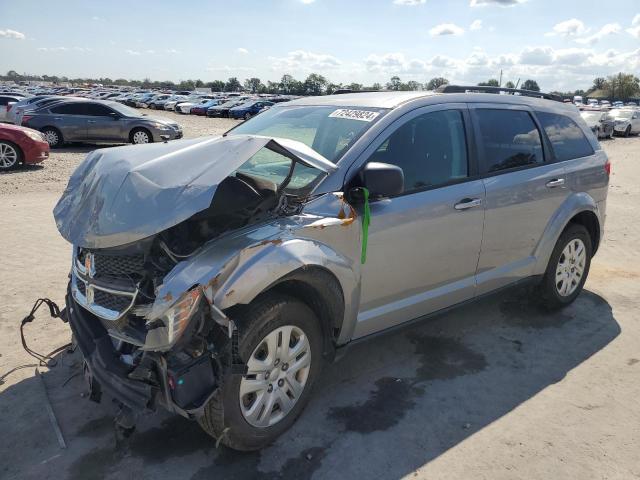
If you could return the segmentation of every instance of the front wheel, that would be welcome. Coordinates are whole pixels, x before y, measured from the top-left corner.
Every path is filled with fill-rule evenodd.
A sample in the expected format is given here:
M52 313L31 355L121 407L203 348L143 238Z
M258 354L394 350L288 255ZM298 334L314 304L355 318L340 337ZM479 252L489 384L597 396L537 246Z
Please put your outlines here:
M624 136L625 137L629 137L631 132L631 126L629 126L625 129Z
M542 305L550 309L558 309L570 304L575 300L582 290L589 271L592 254L592 244L590 235L584 226L577 224L570 224L559 238L553 251L543 279L539 287L540 298Z
M246 112L248 113L245 113L244 118L245 120L249 120L252 116L250 112Z
M42 130L42 132L44 135L45 139L51 148L55 148L61 146L63 142L63 138L61 132L55 128L51 127L47 127Z
M322 334L318 318L306 304L294 298L282 295L266 294L247 309L243 315L239 327L239 352L248 369L246 375L233 375L228 371L221 380L219 388L205 408L204 416L198 420L205 431L229 447L238 450L257 450L267 446L293 425L309 400L312 388L320 373L322 365Z
M16 167L22 159L22 153L20 149L14 144L6 141L0 141L0 171L9 170Z
M144 129L137 129L132 131L130 135L130 139L131 143L136 144L144 144L151 143L153 140L150 133Z

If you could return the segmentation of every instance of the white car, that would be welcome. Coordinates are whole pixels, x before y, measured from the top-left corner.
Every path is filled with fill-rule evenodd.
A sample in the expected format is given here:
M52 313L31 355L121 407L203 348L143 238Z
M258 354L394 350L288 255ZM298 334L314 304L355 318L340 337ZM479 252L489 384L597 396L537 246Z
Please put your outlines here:
M189 114L192 107L199 105L199 104L208 102L210 100L216 98L211 96L204 96L197 99L194 99L190 101L180 102L177 106L176 112L183 114Z
M610 116L613 117L615 123L614 130L615 133L627 137L631 134L636 134L640 133L640 113L637 109L631 108L620 108L618 109L614 109L609 112Z
M183 95L181 96L177 96L173 99L164 103L164 110L173 111L175 110L175 105L184 101L189 101L190 99L191 98Z
M10 94L0 94L0 122L5 122L9 121L9 113L10 111L16 103L26 98L22 96L17 96Z

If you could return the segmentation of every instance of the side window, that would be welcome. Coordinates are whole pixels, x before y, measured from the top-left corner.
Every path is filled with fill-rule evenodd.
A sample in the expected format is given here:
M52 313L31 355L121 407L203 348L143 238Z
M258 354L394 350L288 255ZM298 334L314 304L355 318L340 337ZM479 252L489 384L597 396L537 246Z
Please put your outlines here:
M97 104L86 104L86 115L95 116L109 116L113 111L107 107L103 105Z
M8 97L0 97L0 106L4 106L8 104L9 100Z
M86 115L86 106L81 103L72 103L68 104L65 104L57 106L51 109L51 113L61 114L82 115Z
M405 181L405 193L444 184L468 177L468 165L465 132L462 114L459 110L447 110L424 114L409 121L400 127L384 141L375 153L368 160L396 165L403 169Z
M486 109L479 109L474 112L478 120L482 144L485 172L494 172L544 162L543 152L540 134L530 114L526 111L514 110Z
M582 131L574 121L567 116L543 112L537 112L537 115L552 145L557 160L562 161L592 155L594 152L592 146L584 135Z

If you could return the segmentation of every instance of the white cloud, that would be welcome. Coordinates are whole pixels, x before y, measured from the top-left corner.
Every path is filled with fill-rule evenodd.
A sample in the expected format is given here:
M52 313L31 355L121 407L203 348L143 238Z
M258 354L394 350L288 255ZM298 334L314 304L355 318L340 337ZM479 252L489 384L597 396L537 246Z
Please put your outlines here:
M621 32L622 28L618 23L610 23L604 25L599 31L590 36L577 39L576 38L576 42L582 44L592 44L596 43L608 35L617 34Z
M294 70L301 69L305 70L314 69L328 69L338 67L342 62L334 56L327 54L322 54L301 50L296 50L288 53L286 57L268 57L272 62L272 69L277 70Z
M169 49L165 50L165 53L170 54L176 54L180 53L180 51L176 49L170 48L172 49Z
M582 21L574 18L561 22L557 24L553 27L553 31L547 35L574 36L582 35L588 32L588 30Z
M152 55L156 53L156 51L151 49L148 50L147 49L145 53Z
M473 7L495 5L503 7L508 7L513 6L524 3L527 0L470 0L470 6Z
M240 47L236 49L237 53L245 55L249 53L248 49Z
M553 62L553 50L549 47L526 47L520 54L518 61L518 63L526 65L551 65Z
M393 3L397 5L414 6L420 5L426 3L426 0L394 0Z
M14 30L8 29L4 30L0 30L0 38L23 40L27 37L22 33Z
M444 68L452 68L456 66L456 61L449 57L441 55L437 55L430 60L430 64L435 67Z
M632 20L631 25L634 26L640 26L640 14L636 14Z
M92 19L94 21L98 21L102 20L102 18L98 16L93 16Z
M444 23L446 24L441 24L436 26L432 28L429 32L431 36L457 35L461 35L464 33L464 29L454 24L448 23Z
M133 56L137 56L141 55L141 52L128 49L124 51L126 52L126 53Z
M640 25L626 29L626 32L635 37L639 39L640 39Z
M477 19L473 21L469 27L469 30L474 31L482 29L482 20Z
M466 65L477 67L478 66L484 66L489 64L490 60L488 56L484 51L480 49L475 49L471 54L465 61Z
M307 4L311 4L315 2L315 0L299 0L302 2L300 3Z
M219 71L232 73L245 72L251 72L255 71L255 68L249 67L234 67L227 65L221 66L210 66L206 68L206 71Z

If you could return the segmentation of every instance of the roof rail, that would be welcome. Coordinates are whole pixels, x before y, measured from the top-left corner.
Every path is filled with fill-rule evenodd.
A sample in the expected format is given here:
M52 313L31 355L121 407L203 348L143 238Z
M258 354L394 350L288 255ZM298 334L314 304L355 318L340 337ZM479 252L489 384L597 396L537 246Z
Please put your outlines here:
M451 85L447 84L439 87L434 91L441 93L481 93L504 94L526 96L562 102L563 98L558 95L551 94L528 90L502 87L488 86L473 86Z

